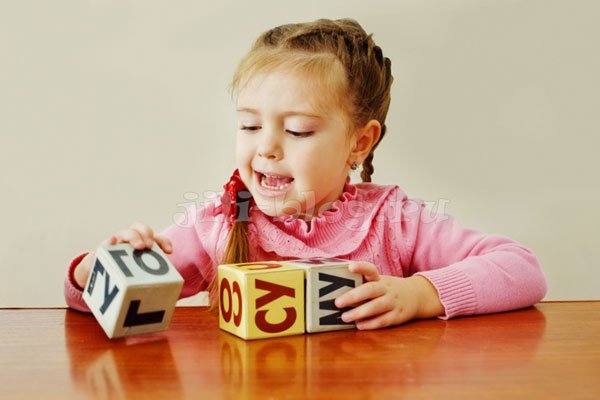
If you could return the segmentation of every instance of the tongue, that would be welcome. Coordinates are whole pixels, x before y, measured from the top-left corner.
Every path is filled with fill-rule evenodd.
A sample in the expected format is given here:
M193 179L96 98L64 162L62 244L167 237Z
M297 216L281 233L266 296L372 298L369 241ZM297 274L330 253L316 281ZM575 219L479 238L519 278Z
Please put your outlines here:
M277 177L270 177L265 175L265 183L269 186L278 186L283 185L287 183L290 183L293 179L294 178L288 177L279 176Z

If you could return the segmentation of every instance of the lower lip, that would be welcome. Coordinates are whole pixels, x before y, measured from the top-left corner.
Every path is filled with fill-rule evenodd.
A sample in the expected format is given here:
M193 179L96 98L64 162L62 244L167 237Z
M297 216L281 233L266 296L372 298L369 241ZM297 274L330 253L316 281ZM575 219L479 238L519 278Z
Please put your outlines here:
M259 194L265 197L278 197L284 195L288 192L293 188L294 181L291 182L285 187L280 190L267 188L261 185L262 175L258 173L255 173L255 187Z

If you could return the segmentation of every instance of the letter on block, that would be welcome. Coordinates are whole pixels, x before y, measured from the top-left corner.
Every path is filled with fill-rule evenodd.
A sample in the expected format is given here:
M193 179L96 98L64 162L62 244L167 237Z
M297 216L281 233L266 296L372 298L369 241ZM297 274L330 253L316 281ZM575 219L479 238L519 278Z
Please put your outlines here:
M262 263L228 264L218 266L219 298L219 327L244 339L253 339L300 334L304 334L304 271L300 268L286 265L279 262L266 262Z
M306 331L311 333L355 328L355 323L346 323L341 320L341 314L352 307L340 309L335 306L334 302L337 297L363 283L362 275L352 273L348 270L349 260L334 258L311 258L286 261L287 265L301 266L305 271L306 275Z
M96 251L96 257L83 294L83 298L109 338L115 338L129 335L159 331L167 329L183 284L183 279L156 243L152 249L136 250L129 244L118 244L109 246L100 246Z

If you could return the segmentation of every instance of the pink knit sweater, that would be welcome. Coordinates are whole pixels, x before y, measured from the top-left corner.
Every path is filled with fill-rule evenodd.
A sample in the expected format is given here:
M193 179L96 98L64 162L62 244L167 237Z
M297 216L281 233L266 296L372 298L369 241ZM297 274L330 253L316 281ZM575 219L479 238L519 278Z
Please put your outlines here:
M444 319L464 315L498 312L530 306L541 300L546 292L545 277L534 254L525 247L503 236L485 234L461 226L449 215L431 214L422 201L409 199L397 186L382 186L370 183L346 184L343 195L329 209L310 221L292 217L269 217L253 206L250 211L251 221L249 225L250 259L256 261L317 257L338 257L375 263L381 274L406 277L416 274L424 276L436 287L445 310ZM162 233L173 242L173 253L168 256L186 281L180 297L187 297L205 289L214 275L225 248L229 227L223 215L215 211L218 204L215 199L198 209L189 208L184 220L168 227ZM83 311L89 311L82 299L82 292L73 279L73 269L87 253L83 253L72 260L65 282L65 295L68 306Z

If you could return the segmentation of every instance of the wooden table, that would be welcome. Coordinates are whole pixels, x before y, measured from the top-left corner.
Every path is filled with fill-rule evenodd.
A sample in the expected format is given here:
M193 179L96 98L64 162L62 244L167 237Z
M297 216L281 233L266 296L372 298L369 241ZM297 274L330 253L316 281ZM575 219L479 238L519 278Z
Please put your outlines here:
M600 302L555 302L513 312L442 321L437 319L412 322L399 327L369 332L347 331L313 334L246 342L218 329L217 317L203 308L177 308L168 332L110 341L91 316L66 309L0 309L0 398L160 398L237 399L334 398L375 399L386 398L461 399L520 398L567 399L600 398Z

